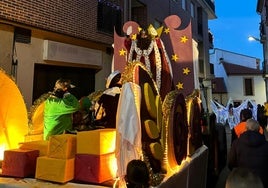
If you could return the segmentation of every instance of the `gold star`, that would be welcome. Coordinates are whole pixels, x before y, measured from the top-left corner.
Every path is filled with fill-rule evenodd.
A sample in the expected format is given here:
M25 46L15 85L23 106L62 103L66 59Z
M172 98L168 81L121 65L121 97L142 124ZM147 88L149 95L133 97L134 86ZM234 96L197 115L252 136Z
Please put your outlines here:
M187 75L191 72L189 68L187 67L188 68L183 68L183 74Z
M171 31L170 30L169 28L165 28L164 32L167 34Z
M185 43L189 40L188 39L186 36L182 36L181 39L181 41L179 42Z
M183 89L183 83L180 82L179 81L177 85L176 85L178 89Z
M137 34L133 34L131 37L132 40L136 40L137 36Z
M126 54L126 50L125 50L122 48L119 52L120 57L121 56L124 56Z
M178 54L173 54L172 57L172 61L173 59L176 63L178 59L179 59L177 55Z
M139 31L144 30L140 27L138 27L138 32L141 32Z

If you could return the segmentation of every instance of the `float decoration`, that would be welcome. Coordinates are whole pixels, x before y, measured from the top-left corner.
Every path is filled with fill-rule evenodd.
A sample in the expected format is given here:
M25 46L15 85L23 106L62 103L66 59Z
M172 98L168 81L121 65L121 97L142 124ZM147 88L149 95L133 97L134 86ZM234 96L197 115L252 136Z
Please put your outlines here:
M32 135L43 134L44 120L44 114L43 116L44 108L44 104L45 100L49 97L50 93L46 93L42 95L37 99L35 100L28 113L28 125L29 129L28 131L28 135Z
M199 90L194 90L192 94L186 97L187 117L187 121L189 126L188 147L188 155L191 156L197 149L203 145L202 135L201 124L201 105L200 94Z
M4 70L0 69L0 95L1 101L0 116L0 127L1 125L0 132L0 156L2 161L3 155L4 150L18 148L19 143L24 141L24 138L28 131L28 126L27 109L22 95L19 89L14 81L10 76L6 74Z
M165 153L164 162L168 172L168 174L176 171L178 167L187 156L188 136L188 132L187 113L185 99L183 95L176 90L169 93L166 97L163 103L163 116L164 120L165 128L162 133L162 139L165 140Z
M200 101L199 96L196 92L192 93L195 87L194 80L193 52L192 45L191 22L184 28L177 30L181 24L180 17L173 15L166 18L164 22L166 25L156 29L151 25L146 29L140 28L138 24L132 21L125 23L123 29L127 37L121 37L114 33L114 59L113 70L120 70L122 72L122 81L123 85L131 82L139 86L141 90L141 99L140 110L142 153L142 158L147 164L150 174L150 185L155 186L159 185L165 176L178 171L186 157L191 156L202 144L199 139L201 135L201 128L197 118L194 118L201 114ZM156 107L156 98L162 104ZM126 164L119 164L119 168ZM161 119L159 114L162 114ZM162 106L161 111L159 107Z

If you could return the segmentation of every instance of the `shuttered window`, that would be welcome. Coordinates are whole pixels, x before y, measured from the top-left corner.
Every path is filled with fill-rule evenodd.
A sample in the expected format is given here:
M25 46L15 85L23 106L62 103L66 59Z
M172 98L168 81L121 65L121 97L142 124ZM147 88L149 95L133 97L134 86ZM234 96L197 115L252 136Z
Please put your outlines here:
M114 1L110 0L100 0L98 1L97 24L97 30L108 34L113 34L115 28L118 34L121 30L121 9Z
M244 78L244 95L247 96L253 96L254 94L253 88L255 88L253 86L254 82L253 84L253 79L251 78Z
M16 42L30 44L31 42L31 30L26 29L18 27L16 27L14 33L14 38Z

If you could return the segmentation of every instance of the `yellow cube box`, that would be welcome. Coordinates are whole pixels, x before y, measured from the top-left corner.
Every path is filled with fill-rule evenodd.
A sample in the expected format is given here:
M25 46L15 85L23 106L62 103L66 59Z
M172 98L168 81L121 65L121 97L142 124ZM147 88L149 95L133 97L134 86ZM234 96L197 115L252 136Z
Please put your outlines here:
M82 131L77 133L77 154L84 154L101 155L111 153L115 151L116 131L115 129L110 129L106 128L108 129L100 129L88 131Z
M49 140L48 151L48 157L60 159L66 159L75 158L77 142L77 138L76 135L70 134L63 134L61 135L56 135L50 136Z
M27 134L29 135L25 135L24 140L25 142L34 141L38 141L43 140L43 134Z
M74 179L74 168L75 160L74 158L68 159L61 159L51 158L44 156L37 158L36 170L35 177L37 179L50 181L60 183L65 183Z
M49 141L45 140L41 140L37 141L31 141L19 143L19 148L22 149L26 149L39 150L39 156L46 156L47 154L48 149L48 145Z

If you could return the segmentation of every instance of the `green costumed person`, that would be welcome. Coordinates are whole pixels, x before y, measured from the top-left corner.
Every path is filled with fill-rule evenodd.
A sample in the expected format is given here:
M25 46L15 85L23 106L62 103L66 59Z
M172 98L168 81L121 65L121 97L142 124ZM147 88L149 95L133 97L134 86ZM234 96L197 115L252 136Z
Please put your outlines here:
M68 91L72 86L69 80L62 79L58 79L55 84L54 90L52 93L45 102L44 111L44 140L49 140L50 135L56 135L63 134L65 131L72 130L72 114L80 109L80 104L76 97Z

